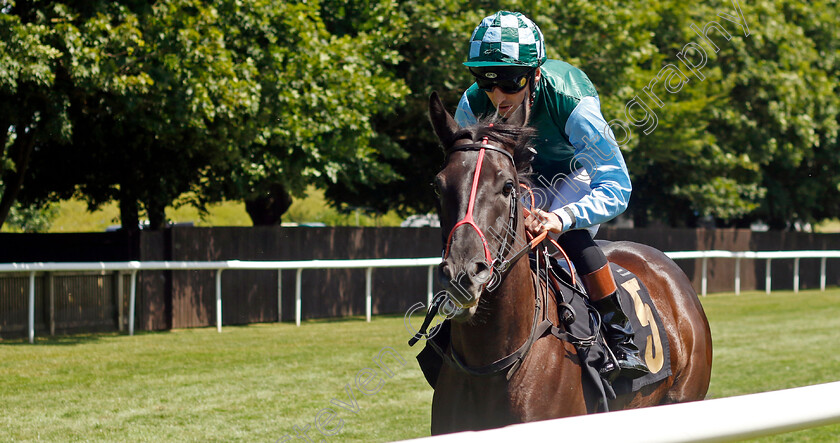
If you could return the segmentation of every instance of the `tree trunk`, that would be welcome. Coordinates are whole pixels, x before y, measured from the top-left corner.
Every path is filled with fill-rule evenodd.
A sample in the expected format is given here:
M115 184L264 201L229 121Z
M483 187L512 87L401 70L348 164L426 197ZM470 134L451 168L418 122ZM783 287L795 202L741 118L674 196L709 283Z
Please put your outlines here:
M292 198L286 190L284 186L277 184L273 184L268 191L255 198L245 201L246 211L249 215L254 226L277 225L281 224L282 216L292 204Z
M24 182L25 175L31 155L35 140L35 129L30 127L28 132L19 133L15 141L10 150L11 157L15 165L15 171L4 177L4 188L2 198L0 201L0 228L4 224ZM29 124L20 126L23 128L28 128ZM7 126L3 131L9 131ZM5 141L2 146L5 147Z
M146 202L146 211L149 218L149 228L152 230L161 230L166 228L167 223L165 211L165 204L161 202L150 199L151 200Z
M139 231L139 211L137 198L127 190L128 186L122 182L120 192L120 216L122 229L130 232Z

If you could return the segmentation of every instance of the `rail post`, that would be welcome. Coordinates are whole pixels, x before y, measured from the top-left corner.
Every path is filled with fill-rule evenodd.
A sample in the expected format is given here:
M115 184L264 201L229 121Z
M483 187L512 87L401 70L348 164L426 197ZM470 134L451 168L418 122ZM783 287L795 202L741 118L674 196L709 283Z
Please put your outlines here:
M35 300L35 271L30 272L29 279L29 289L28 312L28 333L29 343L32 344L34 343L34 322Z
M135 318L135 313L136 291L136 280L137 270L132 270L131 274L130 285L129 308L129 316L128 321L129 335L134 336Z
M372 274L373 268L367 267L365 274L366 282L365 299L365 303L366 321L369 322L371 321L372 307Z
M433 280L434 270L437 266L431 266L428 268L427 281L427 306L431 305L433 297Z
M278 269L277 272L278 289L277 292L277 303L278 313L277 322L282 322L282 269Z
M295 296L295 316L296 326L301 326L301 286L302 274L303 268L298 268L296 271Z
M822 259L821 257L820 272L820 285L821 291L825 291L826 287L826 265L827 257L823 257Z
M794 292L797 293L799 292L799 284L800 280L799 277L800 261L800 257L799 259L798 257L794 259L794 275L793 280Z
M47 287L49 302L49 318L50 336L55 336L56 324L55 297L54 276L52 272L48 272L46 276L47 278ZM120 304L120 320L122 320L122 307ZM119 329L122 332L123 327L121 323ZM122 297L118 298L121 302Z
M121 332L125 329L124 320L125 320L124 303L124 286L121 271L117 270L119 271L115 271L116 285L116 290L117 294L116 299L117 307L118 315L117 313L118 321L118 331ZM51 299L52 297L52 279L51 281Z
M771 275L771 263L772 259L768 258L766 262L766 275L765 279L766 293L768 296L771 292L771 286L772 282Z
M222 304L221 277L223 269L217 269L215 278L216 282L216 322L217 330L220 334L222 331Z
M707 293L707 275L708 261L708 257L703 256L702 261L702 268L701 291L701 295L706 297Z
M741 258L739 255L735 260L735 293L736 295L740 295L740 289L741 283L740 274L741 262Z

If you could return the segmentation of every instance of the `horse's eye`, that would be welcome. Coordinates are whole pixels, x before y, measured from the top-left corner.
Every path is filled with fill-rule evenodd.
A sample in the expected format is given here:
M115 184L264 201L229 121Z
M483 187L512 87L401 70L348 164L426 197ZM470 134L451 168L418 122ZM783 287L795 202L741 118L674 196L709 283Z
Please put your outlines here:
M436 196L440 198L441 194L439 186L437 182L433 182L429 184L432 188Z
M513 182L509 181L507 182L506 182L503 188L503 192L504 196L508 196L512 193L514 189L514 185Z

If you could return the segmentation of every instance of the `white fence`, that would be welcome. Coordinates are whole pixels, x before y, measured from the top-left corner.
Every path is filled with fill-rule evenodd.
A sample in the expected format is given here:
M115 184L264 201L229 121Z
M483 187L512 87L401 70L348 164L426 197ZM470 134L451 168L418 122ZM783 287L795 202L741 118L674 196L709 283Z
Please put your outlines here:
M740 265L742 259L766 259L765 291L770 294L772 285L771 274L771 262L775 259L794 259L793 292L799 292L799 267L801 258L821 258L820 273L820 287L824 292L826 285L826 259L831 258L840 258L840 251L824 250L779 251L740 251L736 252L716 250L708 251L689 251L671 252L665 253L673 260L702 258L701 295L705 296L707 291L708 258L735 258L735 279L734 290L736 294L740 294Z
M428 301L432 298L434 268L440 263L441 258L415 258L411 259L328 260L294 261L219 261L197 262L193 261L101 262L73 263L22 263L0 264L0 273L29 272L28 333L30 343L34 343L35 274L41 272L96 271L126 271L131 273L128 323L129 334L133 336L136 299L136 275L138 271L167 270L216 270L215 278L216 288L216 319L217 331L222 332L222 315L221 278L223 270L278 270L278 315L280 311L282 282L280 270L296 269L295 296L295 314L296 324L300 327L302 299L301 277L303 269L366 269L366 319L370 322L372 307L372 269L377 268L404 267L428 267Z
M277 261L212 261L206 262L180 261L56 263L22 263L0 264L0 273L29 272L28 332L30 344L34 342L35 287L34 281L36 273L44 272L91 271L125 271L131 273L128 325L129 334L133 335L136 294L136 275L139 270L216 270L216 328L221 333L222 317L221 277L224 270L278 270L278 312L280 314L282 281L280 270L296 269L295 294L295 320L298 327L301 322L302 290L301 286L303 269L366 269L366 319L370 322L372 311L372 269L377 268L406 267L428 267L427 301L431 302L433 295L434 270L441 260L438 256L430 258L345 260ZM666 253L671 259L702 259L701 295L706 295L707 283L707 263L709 258L735 258L735 292L740 294L740 260L745 259L766 259L766 290L768 294L772 285L770 274L771 261L775 259L794 259L794 290L799 291L799 259L804 258L821 258L821 289L825 291L827 258L840 258L840 251L784 251L738 252L714 251L683 251Z
M734 441L821 426L840 422L840 402L836 401L840 394L840 381L805 387L696 402L621 411L514 425L499 429L475 432L465 432L411 440L418 443L440 443L495 442L555 440L572 441L596 441L608 437L603 433L608 429L620 429L628 431L614 436L615 440L629 443Z

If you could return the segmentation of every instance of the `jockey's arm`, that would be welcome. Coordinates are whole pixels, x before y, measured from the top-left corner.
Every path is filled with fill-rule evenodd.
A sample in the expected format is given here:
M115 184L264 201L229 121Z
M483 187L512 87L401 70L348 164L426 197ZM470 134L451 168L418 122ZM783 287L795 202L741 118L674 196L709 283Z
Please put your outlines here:
M584 228L606 222L626 211L632 188L628 172L623 156L608 125L601 112L599 99L595 97L583 97L568 119L565 128L568 139L575 148L575 158L586 170L590 177L591 192L580 199L554 211L562 223L562 231L572 228Z

